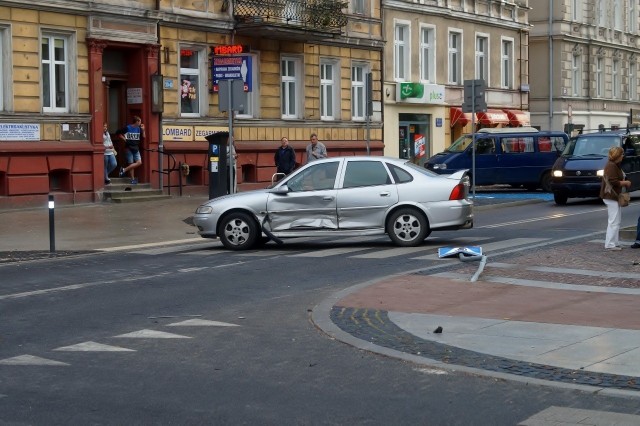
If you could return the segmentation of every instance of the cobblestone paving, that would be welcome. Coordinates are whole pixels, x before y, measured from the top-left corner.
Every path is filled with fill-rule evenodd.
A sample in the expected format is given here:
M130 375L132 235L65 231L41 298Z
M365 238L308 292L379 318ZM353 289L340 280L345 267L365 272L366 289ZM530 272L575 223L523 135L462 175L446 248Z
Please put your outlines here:
M559 367L532 363L505 358L476 352L422 339L399 328L388 317L388 312L383 310L363 309L335 306L331 309L331 319L340 329L362 340L384 347L453 365L463 366L539 379L575 384L588 385L606 388L640 391L640 377L635 377L568 369Z

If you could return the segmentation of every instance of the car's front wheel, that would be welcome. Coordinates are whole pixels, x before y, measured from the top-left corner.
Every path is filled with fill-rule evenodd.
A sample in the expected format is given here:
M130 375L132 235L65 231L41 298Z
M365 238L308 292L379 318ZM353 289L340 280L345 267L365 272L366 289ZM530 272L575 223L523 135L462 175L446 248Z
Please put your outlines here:
M236 212L225 216L221 224L219 235L220 240L225 247L232 250L244 250L252 248L255 244L259 231L256 221L248 214L240 212Z
M554 202L558 205L566 205L568 198L567 194L556 192L554 194Z
M412 247L420 245L423 241L430 233L429 225L425 217L419 212L414 209L408 208L404 208L396 211L389 216L387 222L387 231L390 238L396 245L406 247Z

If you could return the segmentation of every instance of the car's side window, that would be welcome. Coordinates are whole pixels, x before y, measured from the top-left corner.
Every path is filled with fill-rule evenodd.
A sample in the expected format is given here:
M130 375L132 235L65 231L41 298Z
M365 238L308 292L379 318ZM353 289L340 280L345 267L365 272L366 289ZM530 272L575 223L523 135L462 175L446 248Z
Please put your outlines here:
M493 139L487 138L489 139L480 139L476 140L476 153L479 154L495 154L495 142Z
M392 164L387 163L387 166L391 172L393 178L396 183L405 183L410 182L414 179L409 173L397 166Z
M347 165L343 187L348 188L367 186L391 184L391 179L384 165L379 161L349 161Z
M294 192L324 190L334 188L339 162L335 161L319 164L315 164L306 169L302 172L295 176L286 183L289 189Z

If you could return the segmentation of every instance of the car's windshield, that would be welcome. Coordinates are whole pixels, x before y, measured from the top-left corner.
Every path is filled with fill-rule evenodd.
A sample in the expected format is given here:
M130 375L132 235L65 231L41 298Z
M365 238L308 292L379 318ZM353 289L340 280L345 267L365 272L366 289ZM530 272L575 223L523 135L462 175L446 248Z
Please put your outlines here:
M620 145L620 135L601 135L599 136L578 136L571 139L562 154L566 156L571 155L577 156L598 155L607 156L610 147Z
M471 135L463 135L454 142L451 146L446 149L447 152L462 152L466 150L468 146L472 143L472 140Z

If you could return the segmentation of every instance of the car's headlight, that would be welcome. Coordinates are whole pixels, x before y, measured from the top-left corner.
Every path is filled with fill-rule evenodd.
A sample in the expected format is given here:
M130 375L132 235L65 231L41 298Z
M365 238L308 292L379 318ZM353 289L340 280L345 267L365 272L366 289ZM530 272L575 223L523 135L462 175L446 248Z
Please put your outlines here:
M597 170L596 175L600 177L603 177L604 175L604 171L603 169L601 170Z
M561 177L563 176L563 172L560 170L554 170L553 172L553 176L556 177Z
M196 211L196 214L209 214L213 212L213 208L207 205L202 205L198 207Z
M433 165L433 169L436 170L440 169L441 170L447 169L447 164L445 163L438 163Z

